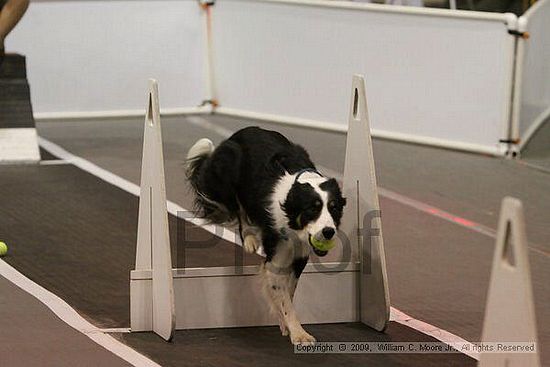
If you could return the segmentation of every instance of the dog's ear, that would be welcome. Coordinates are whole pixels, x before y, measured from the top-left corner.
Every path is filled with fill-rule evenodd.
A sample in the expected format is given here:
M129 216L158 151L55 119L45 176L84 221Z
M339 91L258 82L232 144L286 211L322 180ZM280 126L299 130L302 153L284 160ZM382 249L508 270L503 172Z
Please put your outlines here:
M298 171L306 167L315 167L311 160L307 151L301 145L293 145L281 151L275 153L269 160L269 169L278 174L283 175L287 172L293 172Z
M338 183L335 178L331 178L321 184L320 187L323 190L328 192L329 194L330 199L335 200L338 207L342 207L342 208L346 205L347 201L342 195L342 193Z
M269 160L268 166L268 170L279 175L284 175L288 170L286 164L287 155L283 153L279 152L280 153L275 153Z
M334 220L336 226L339 226L341 219L343 215L343 209L347 202L346 198L343 197L339 186L336 179L332 178L320 184L320 188L325 191L328 192L329 200L335 204L331 208L329 205L329 211Z
M295 182L292 187L289 191L286 198L285 202L281 204L281 208L285 213L288 219L288 224L290 228L296 230L300 230L304 228L305 223L302 223L301 216L305 208L306 203L304 201L305 194L311 187L308 183L303 183Z

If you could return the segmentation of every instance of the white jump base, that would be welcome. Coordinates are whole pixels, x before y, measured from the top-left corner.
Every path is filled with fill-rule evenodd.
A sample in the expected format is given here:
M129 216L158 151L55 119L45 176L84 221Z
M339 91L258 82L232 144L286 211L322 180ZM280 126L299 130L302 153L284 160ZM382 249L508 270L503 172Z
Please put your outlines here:
M176 318L176 329L193 329L277 325L276 319L270 314L260 287L259 266L245 266L239 270L243 274L235 274L235 267L225 267L173 269L172 273L174 285ZM301 276L295 298L295 306L301 322L305 324L351 322L360 320L356 305L359 267L350 263L344 271L318 271L313 264L308 264ZM152 271L131 271L131 284L132 304L144 304L152 294ZM151 330L152 313L150 309L140 307L139 311L132 308L131 319L131 331L146 331ZM341 264L324 264L324 266L333 268Z

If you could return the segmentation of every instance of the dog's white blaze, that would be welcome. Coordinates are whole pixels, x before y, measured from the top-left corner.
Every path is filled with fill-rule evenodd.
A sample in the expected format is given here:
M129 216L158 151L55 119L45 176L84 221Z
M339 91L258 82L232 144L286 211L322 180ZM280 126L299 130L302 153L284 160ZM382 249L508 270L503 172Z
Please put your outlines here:
M336 226L332 217L328 209L328 192L321 189L320 185L328 180L328 179L313 172L307 172L301 176L298 182L303 183L309 183L321 198L323 204L321 213L317 220L308 224L305 228L306 231L317 239L321 240L325 238L322 233L323 228L328 227L336 230Z
M334 229L336 232L336 226L332 217L328 209L328 192L323 190L317 185L314 188L321 198L323 203L322 211L319 217L316 221L312 222L306 226L307 231L317 239L324 239L322 232L323 229L327 227Z
M332 217L328 209L328 192L321 189L320 185L328 180L326 177L320 176L314 172L305 172L298 178L298 183L309 183L320 197L323 204L321 213L317 220L307 224L303 231L296 231L300 238L307 241L307 235L310 234L314 236L318 239L323 239L322 229L326 227L332 228L336 230L336 226ZM297 174L286 174L281 177L275 186L271 198L271 215L277 229L279 230L283 228L287 229L289 220L281 206L285 202L289 192L296 179Z

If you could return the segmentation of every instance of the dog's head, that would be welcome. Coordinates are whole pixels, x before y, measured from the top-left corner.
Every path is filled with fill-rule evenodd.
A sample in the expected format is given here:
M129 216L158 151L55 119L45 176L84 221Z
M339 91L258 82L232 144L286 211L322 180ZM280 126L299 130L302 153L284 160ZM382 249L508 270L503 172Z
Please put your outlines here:
M318 240L331 240L336 235L343 213L343 209L346 204L346 199L342 197L341 191L337 182L334 178L327 178L315 172L307 171L297 175L292 183L284 201L281 205L288 228L298 232L302 238L307 235L307 238L313 237ZM315 253L319 256L324 256L328 252L318 250L312 246Z

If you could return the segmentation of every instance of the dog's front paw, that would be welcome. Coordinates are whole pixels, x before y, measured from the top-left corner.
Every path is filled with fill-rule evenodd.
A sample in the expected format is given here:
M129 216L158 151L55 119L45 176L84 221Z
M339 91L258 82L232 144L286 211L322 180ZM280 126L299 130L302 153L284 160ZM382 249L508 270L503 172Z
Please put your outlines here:
M250 253L254 253L258 250L259 246L259 245L255 236L253 235L248 235L244 238L244 242L243 246L246 252Z
M304 330L302 329L301 331L293 333L292 332L290 336L292 344L297 345L314 345L316 341L316 340L313 336L309 334Z

